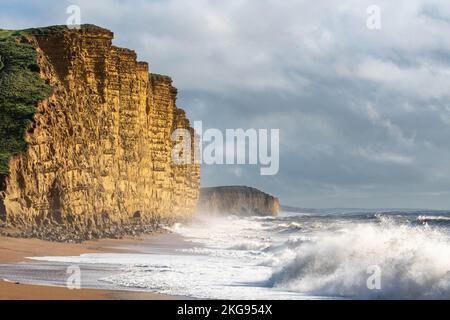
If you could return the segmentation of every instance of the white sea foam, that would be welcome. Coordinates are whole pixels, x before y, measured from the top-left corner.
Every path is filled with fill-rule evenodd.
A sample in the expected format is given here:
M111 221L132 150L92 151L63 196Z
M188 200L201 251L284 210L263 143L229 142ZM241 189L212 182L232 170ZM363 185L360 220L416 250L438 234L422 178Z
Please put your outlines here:
M227 299L286 299L340 297L365 298L450 298L450 242L448 229L410 224L394 216L379 214L376 221L344 219L340 216L323 219L302 216L298 219L293 215L272 219L228 217L202 218L194 224L177 224L170 229L192 243L192 247L173 248L172 254L161 254L161 250L143 254L87 254L75 257L41 257L32 259L72 264L90 264L117 265L118 272L102 278L102 281L130 288L139 288L169 294L204 298ZM367 288L368 268L375 265L381 269L381 288L373 290Z
M338 233L325 233L320 236L317 241L300 244L296 249L295 257L289 256L272 275L271 283L275 287L300 292L306 292L313 295L341 296L359 298L450 298L450 243L447 234L430 228L405 226L401 226L388 222L378 225L360 225L352 226ZM376 265L381 269L381 290L371 290L367 288L368 267Z
M446 216L430 216L422 215L416 218L418 219L416 220L421 221L450 221L450 217Z
M158 258L164 261L164 268L155 264L144 266L131 266L123 273L108 277L101 280L128 287L146 288L166 294L187 296L203 298L228 299L232 298L239 299L288 298L294 294L277 290L273 290L265 285L272 271L271 267L253 265L246 263L236 264L236 260L212 256L159 256Z
M228 248L235 249L246 244L250 246L256 247L255 243L260 244L260 248L265 246L264 242L268 241L261 232L264 230L264 221L260 221L241 218L234 216L226 217L204 217L196 221L196 223L183 225L184 224L177 224L170 230L183 236L190 241L202 244L209 247L216 248Z

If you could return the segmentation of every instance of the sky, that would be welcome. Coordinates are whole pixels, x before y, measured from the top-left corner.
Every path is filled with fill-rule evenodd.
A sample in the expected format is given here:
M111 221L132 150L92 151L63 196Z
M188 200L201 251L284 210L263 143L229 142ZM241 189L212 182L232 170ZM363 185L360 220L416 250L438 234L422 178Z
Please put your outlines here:
M306 0L131 0L28 1L0 0L0 28L17 29L66 23L68 5L78 5L81 10L81 22L95 24L112 30L115 34L114 44L136 50L139 60L150 62L151 72L170 75L179 91L178 105L186 110L191 121L202 120L204 128L249 128L280 129L280 171L274 176L261 176L259 167L252 165L203 165L202 170L202 186L249 185L278 196L283 204L304 207L413 208L450 209L450 2L437 0L348 0L344 1ZM367 28L368 8L375 4L380 10L380 29Z

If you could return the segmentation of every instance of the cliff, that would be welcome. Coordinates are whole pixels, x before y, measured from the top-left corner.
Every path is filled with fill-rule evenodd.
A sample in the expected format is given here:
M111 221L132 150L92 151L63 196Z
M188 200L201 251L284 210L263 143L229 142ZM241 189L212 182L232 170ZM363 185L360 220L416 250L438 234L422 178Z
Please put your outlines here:
M112 46L113 32L91 25L84 25L80 30L71 30L61 26L25 30L8 35L15 45L32 47L36 55L35 71L51 91L42 95L47 97L34 104L29 123L15 134L15 140L20 141L22 131L25 145L7 153L0 150L8 170L1 175L0 217L9 230L16 229L16 235L37 237L61 241L120 236L124 234L152 230L160 221L172 221L188 217L194 213L197 200L200 173L198 164L173 165L170 154L174 144L170 136L176 128L188 129L194 142L195 134L182 110L176 106L177 90L173 87L171 78L150 73L146 62L137 62L135 51ZM2 118L10 113L0 100ZM17 91L11 98L18 104L22 102ZM7 59L3 63L7 66L11 62Z
M257 189L244 186L226 186L224 187L218 187L202 188L200 191L200 196L197 209L199 213L212 214L228 214L248 216L253 215L269 216L278 214L279 208L279 199Z

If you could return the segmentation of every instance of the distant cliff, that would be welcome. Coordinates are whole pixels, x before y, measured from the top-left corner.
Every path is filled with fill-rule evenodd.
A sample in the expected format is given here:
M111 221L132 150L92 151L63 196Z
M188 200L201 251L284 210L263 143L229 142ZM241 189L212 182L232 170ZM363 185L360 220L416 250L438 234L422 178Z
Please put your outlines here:
M171 160L172 142L171 135L176 128L189 129L193 142L195 134L182 110L175 105L177 92L170 77L149 73L148 63L136 61L136 53L131 50L112 46L113 32L91 25L84 25L78 31L59 26L19 31L0 31L0 82L8 88L8 93L0 96L1 130L5 132L0 139L0 218L6 226L18 231L17 235L37 237L60 241L119 236L123 234L151 230L159 221L186 218L194 213L199 191L199 164L174 165ZM32 98L24 97L23 89Z
M260 215L264 216L269 215L277 215L280 207L278 198L272 196L254 188L243 186L226 186L222 187L201 188L200 195L197 212L209 214L228 214L249 216L250 215Z

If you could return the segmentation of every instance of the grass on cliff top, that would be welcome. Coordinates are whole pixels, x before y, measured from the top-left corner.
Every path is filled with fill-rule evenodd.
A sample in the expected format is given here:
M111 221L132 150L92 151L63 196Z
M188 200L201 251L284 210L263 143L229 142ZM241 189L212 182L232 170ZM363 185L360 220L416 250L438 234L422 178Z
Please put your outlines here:
M38 35L45 35L58 33L64 31L69 30L68 26L66 25L54 25L52 26L33 28L23 30L23 32L25 32L29 34ZM87 29L91 29L96 30L94 29L109 31L109 30L100 27L92 24L81 24L80 27L81 30Z
M36 103L48 97L51 93L51 87L42 80L39 75L39 67L37 63L37 55L35 45L28 42L26 31L0 30L0 174L8 174L9 169L8 164L10 158L26 149L25 133L34 116Z

